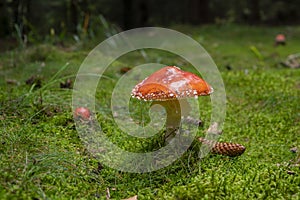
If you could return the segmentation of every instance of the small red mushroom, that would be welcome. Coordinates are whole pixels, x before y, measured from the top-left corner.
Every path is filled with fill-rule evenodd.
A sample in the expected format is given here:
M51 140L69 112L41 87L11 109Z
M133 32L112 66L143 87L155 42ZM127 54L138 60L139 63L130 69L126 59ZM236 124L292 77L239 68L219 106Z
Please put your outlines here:
M85 121L90 120L91 114L88 108L84 107L79 107L75 109L74 116L76 119L87 120Z
M286 38L284 34L278 34L277 36L276 34L275 42L275 46L281 45L285 45L286 43Z

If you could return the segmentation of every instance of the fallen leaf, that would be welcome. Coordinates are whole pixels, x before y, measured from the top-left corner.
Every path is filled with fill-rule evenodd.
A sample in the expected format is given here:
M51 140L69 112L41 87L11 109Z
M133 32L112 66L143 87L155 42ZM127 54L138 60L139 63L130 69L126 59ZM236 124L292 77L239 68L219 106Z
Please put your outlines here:
M138 198L138 196L136 195L129 198L125 199L122 200L137 200Z
M107 200L110 199L110 192L109 188L106 188L106 198Z

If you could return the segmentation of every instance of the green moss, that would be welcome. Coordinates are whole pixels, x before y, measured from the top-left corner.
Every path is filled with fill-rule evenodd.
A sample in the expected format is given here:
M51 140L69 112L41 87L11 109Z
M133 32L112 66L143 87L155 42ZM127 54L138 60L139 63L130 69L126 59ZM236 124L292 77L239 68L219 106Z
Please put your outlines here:
M71 90L59 88L59 82L69 77L73 80L81 61L87 55L86 51L76 51L70 52L45 45L37 46L22 52L12 52L1 55L0 108L1 137L0 142L0 199L91 199L95 198L106 199L106 189L110 188L111 199L121 199L136 195L141 199L298 199L300 194L299 183L300 183L299 154L289 151L293 147L300 147L299 138L300 128L299 123L300 71L281 67L278 63L291 53L296 53L299 49L300 41L295 35L299 35L299 27L278 27L274 28L231 26L210 26L196 27L178 26L174 28L189 34L203 44L218 65L226 87L227 103L227 114L222 136L220 140L242 143L246 148L246 152L238 158L232 158L210 155L202 159L198 158L199 146L196 140L184 155L170 166L151 173L139 174L123 173L104 166L88 152L79 137L73 121L71 109ZM104 73L107 77L98 88L96 96L99 110L96 114L105 134L114 142L124 149L140 152L153 150L162 144L160 135L149 141L126 135L117 127L110 112L110 98L117 80L122 76L119 70L123 67L130 67L146 61L138 51L113 63L111 68ZM145 52L151 62L158 61L172 65L187 66L187 62L166 52L149 50ZM287 46L275 48L273 44L274 35L278 32L286 32L288 37ZM133 118L139 122L141 112L148 113L137 101L130 104ZM34 74L42 76L42 87L34 89L24 81ZM199 129L199 135L208 126L210 106L204 106L201 117L205 123L204 127ZM258 59L249 47L254 45L262 56L262 60ZM20 84L8 85L5 79L16 79ZM202 105L209 105L209 99L199 99ZM70 63L61 73L56 74L66 63ZM227 64L231 66L231 70L226 69ZM13 67L10 63L16 63ZM146 117L146 123L150 120Z

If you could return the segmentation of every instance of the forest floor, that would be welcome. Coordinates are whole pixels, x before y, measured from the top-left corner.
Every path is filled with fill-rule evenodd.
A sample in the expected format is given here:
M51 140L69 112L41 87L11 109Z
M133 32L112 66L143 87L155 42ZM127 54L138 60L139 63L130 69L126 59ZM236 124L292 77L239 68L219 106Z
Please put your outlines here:
M282 66L280 62L285 61L288 55L300 52L300 27L256 27L231 25L217 26L211 25L202 27L180 26L170 27L190 36L202 44L214 60L219 69L225 85L227 100L226 118L220 141L230 141L242 144L246 147L245 153L238 157L233 158L216 155L210 155L200 159L198 155L200 144L195 140L186 152L172 164L157 171L146 173L129 173L116 170L104 165L87 150L76 131L71 107L72 103L72 89L60 87L60 83L64 83L67 79L74 81L80 65L91 49L99 43L94 41L85 46L76 46L68 49L48 44L38 44L22 49L3 52L0 56L0 117L1 121L0 156L0 199L125 199L137 195L139 199L299 199L300 191L300 70ZM112 64L105 76L110 78L101 82L102 86L97 92L96 96L101 105L106 105L116 83L122 76L120 70L124 67L131 67L146 61L138 52L122 58ZM103 131L122 148L140 151L143 147L150 151L155 149L156 141L151 141L146 145L129 139L125 141L109 112L99 109L96 114ZM180 67L188 64L184 61L167 53L148 50L144 52L148 57L147 62L159 62ZM274 47L274 39L277 33L286 33L287 45ZM200 114L204 123L210 121L210 106ZM205 123L196 134L202 135L210 123ZM209 105L210 97L205 97L198 102Z

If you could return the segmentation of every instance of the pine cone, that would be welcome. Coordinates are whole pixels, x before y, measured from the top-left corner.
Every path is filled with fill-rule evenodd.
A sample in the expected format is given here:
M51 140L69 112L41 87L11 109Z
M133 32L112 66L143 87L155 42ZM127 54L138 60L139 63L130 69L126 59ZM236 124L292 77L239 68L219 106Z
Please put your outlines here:
M211 152L215 154L219 154L233 157L238 156L239 156L244 153L244 152L246 148L242 145L234 143L220 142L215 142L201 137L197 139L203 144L213 146L211 150Z

